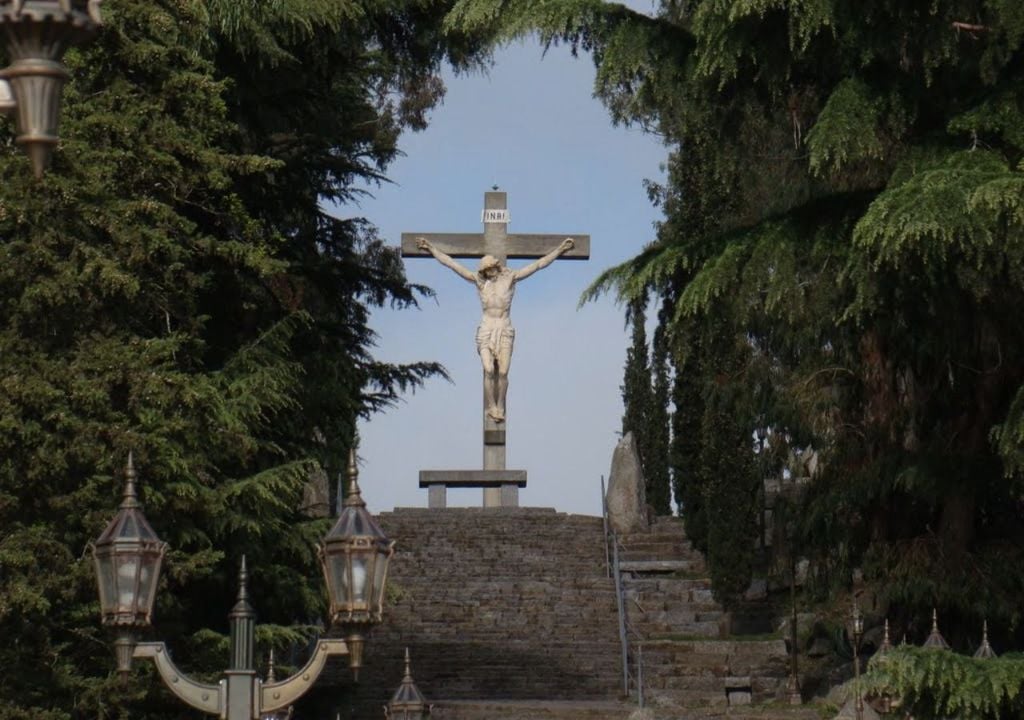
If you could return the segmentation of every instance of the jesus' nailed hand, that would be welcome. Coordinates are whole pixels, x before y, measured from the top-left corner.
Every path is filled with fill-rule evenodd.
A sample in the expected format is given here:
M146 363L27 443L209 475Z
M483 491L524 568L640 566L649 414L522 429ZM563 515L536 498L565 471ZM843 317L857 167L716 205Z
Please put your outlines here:
M576 246L570 237L548 254L517 270L511 270L490 254L482 257L477 271L473 272L433 246L426 238L418 237L416 243L418 248L429 253L442 264L464 279L475 284L479 293L483 314L476 335L476 344L483 367L488 416L495 422L504 422L508 379L515 333L510 320L510 310L516 283L551 264L555 259Z

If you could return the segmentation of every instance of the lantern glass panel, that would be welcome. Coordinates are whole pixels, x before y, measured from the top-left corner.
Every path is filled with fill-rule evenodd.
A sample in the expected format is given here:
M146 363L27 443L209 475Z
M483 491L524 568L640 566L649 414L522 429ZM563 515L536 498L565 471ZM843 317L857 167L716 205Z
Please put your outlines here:
M330 592L337 592L337 596L333 598L336 603L344 604L348 604L348 574L347 569L346 554L334 554L327 557L326 561L330 578Z
M100 602L101 612L108 612L117 601L117 595L114 570L112 558L108 553L103 555L96 555L95 561L100 597Z
M378 551L374 558L374 573L373 596L372 600L374 611L380 611L382 607L383 593L385 581L385 575L388 562L388 558L386 554Z
M139 600L139 607L142 612L146 612L153 604L155 600L156 580L158 578L161 561L160 556L152 553L148 553L142 557L142 565L140 573L140 579L138 596Z
M138 587L137 583L140 566L139 558L133 554L115 554L117 569L117 591L118 595L117 606L117 612L134 613L138 596Z
M357 556L352 556L352 599L354 604L364 605L367 601L367 562L365 557Z

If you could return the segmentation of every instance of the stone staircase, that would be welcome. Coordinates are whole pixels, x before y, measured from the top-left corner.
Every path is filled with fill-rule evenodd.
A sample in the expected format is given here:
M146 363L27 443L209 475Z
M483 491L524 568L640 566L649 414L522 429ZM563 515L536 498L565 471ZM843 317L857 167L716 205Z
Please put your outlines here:
M682 521L677 518L657 518L648 531L621 536L620 566L623 572L628 624L636 642L642 645L644 693L651 701L670 708L727 707L736 712L742 706L784 699L788 667L785 642L781 639L746 639L742 636L729 637L728 617L713 599L703 558L686 538Z
M626 720L636 709L635 699L622 697L622 671L614 581L607 576L602 519L533 508L452 508L443 510L400 509L377 516L382 527L398 546L391 566L385 622L369 637L361 680L354 693L346 687L343 718L383 718L382 708L401 680L404 648L410 648L414 680L434 707L435 720ZM645 697L658 719L816 717L812 714L774 714L741 703L775 699L786 683L785 647L781 640L753 641L722 637L726 617L712 599L702 557L689 544L678 521L659 519L648 532L622 537L628 621L643 644Z
M369 639L355 717L375 718L401 680L404 647L410 648L414 679L430 701L508 700L583 701L616 702L621 683L614 583L606 575L602 519L558 513L550 509L482 508L452 508L443 510L401 509L378 516L379 523L397 544L388 583L395 596L388 605L385 621Z

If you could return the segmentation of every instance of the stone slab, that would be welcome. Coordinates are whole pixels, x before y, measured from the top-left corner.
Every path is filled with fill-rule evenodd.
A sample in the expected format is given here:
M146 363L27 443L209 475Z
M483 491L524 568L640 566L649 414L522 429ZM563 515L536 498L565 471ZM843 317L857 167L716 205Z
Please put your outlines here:
M421 470L419 474L419 488L428 488L433 485L439 485L450 488L499 488L505 485L513 485L519 488L525 488L527 483L527 471L523 470Z
M688 572L692 571L696 564L690 560L627 560L620 562L620 569L624 572L655 573Z

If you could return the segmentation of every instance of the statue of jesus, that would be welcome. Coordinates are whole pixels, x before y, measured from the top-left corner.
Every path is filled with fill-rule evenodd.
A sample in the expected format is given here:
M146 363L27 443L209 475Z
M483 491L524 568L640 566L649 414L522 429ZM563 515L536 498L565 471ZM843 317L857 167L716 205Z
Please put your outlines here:
M512 270L502 265L498 259L490 255L483 256L475 273L457 262L450 256L436 248L426 238L418 237L416 243L418 248L429 253L442 264L464 279L475 284L479 293L483 314L476 335L476 344L483 367L488 416L497 423L504 422L508 379L515 333L510 320L510 310L516 283L549 265L561 255L575 247L574 241L569 237L550 253L517 270Z

